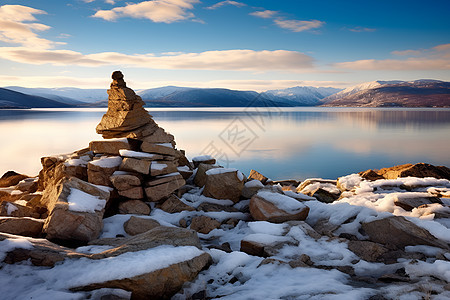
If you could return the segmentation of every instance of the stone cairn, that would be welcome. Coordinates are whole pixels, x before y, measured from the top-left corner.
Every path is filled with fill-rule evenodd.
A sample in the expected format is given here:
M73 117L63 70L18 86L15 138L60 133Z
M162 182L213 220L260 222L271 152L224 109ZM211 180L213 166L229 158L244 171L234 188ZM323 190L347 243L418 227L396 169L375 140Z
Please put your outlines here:
M151 207L145 202L161 202L185 184L185 180L192 174L192 167L182 151L176 149L174 137L156 124L149 113L144 108L145 102L127 86L120 71L115 71L112 75L113 80L109 90L108 110L96 128L97 133L102 134L103 140L91 141L88 149L84 149L71 154L46 157L41 158L43 168L39 175L38 188L43 193L39 204L49 212L43 230L48 239L75 240L85 242L94 239L99 235L104 214L125 213L149 215ZM82 191L105 201L105 207L91 212L75 212L69 206L69 197L73 189ZM109 196L103 191L109 187Z

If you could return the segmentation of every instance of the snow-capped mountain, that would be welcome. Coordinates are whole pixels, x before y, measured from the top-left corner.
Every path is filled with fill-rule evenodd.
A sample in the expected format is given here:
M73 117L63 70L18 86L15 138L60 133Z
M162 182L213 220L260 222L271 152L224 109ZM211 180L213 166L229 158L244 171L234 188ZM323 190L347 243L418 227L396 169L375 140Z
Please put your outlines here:
M270 98L276 97L283 98L293 101L297 103L297 105L316 105L321 104L321 100L342 90L340 89L329 87L323 87L299 86L290 88L274 90L269 90L263 93L265 95Z
M193 88L184 87L170 86L166 86L164 87L155 88L149 89L137 90L136 92L142 99L146 100L150 100L159 99L167 96L171 94L176 92L185 91L193 89Z
M323 100L326 106L368 107L384 107L388 106L413 107L431 107L435 106L444 107L450 107L450 82L446 82L437 80L422 79L414 81L377 81L364 83L344 90L328 97Z

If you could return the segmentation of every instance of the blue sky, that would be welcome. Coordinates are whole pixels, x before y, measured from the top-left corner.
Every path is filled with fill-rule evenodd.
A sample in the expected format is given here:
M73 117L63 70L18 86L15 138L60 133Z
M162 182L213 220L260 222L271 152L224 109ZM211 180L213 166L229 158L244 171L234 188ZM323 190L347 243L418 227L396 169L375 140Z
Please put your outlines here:
M237 1L181 0L126 1L118 0L28 0L28 1L0 1L0 86L16 85L31 87L57 87L104 88L108 86L110 73L118 68L124 72L126 80L132 88L149 88L167 85L262 90L291 87L298 85L345 87L363 82L377 80L411 80L424 78L450 80L450 1L351 1L249 0Z

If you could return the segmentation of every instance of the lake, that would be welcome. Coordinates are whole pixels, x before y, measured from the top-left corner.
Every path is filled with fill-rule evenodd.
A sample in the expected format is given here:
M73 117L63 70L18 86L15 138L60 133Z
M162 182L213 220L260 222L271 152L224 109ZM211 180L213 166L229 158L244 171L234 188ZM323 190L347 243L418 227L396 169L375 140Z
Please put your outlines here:
M248 175L250 169L254 169L273 179L295 179L300 180L313 177L334 178L372 168L379 168L408 163L427 162L432 164L450 166L450 109L358 108L323 108L309 107L302 108L147 108L157 123L175 136L177 148L186 150L188 159L198 155L209 154L215 156L221 165L236 168ZM55 154L72 152L88 146L89 141L102 139L94 130L106 109L56 109L0 110L0 175L9 170L36 176L40 169L40 157Z

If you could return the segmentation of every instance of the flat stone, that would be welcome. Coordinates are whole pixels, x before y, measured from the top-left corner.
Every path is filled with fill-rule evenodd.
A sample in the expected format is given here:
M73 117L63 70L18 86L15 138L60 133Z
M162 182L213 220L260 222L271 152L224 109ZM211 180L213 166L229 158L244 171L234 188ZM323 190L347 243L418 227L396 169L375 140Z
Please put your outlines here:
M176 196L172 194L173 195L170 195L168 199L164 201L162 205L159 208L166 212L171 213L178 213L184 211L195 211L195 208L192 207L184 203Z
M206 216L198 216L193 218L192 217L190 228L200 233L207 234L214 229L216 229L220 227L221 223L216 220Z
M260 173L252 169L250 172L250 176L249 174L248 179L249 180L255 179L258 180L263 184L265 184L268 180L269 179Z
M43 225L44 225L44 220L40 219L27 218L7 217L0 217L0 232L12 234L17 235L33 237L41 237Z
M120 138L122 139L107 140L95 141L91 141L89 145L89 149L95 153L99 153L113 155L119 155L119 150L123 149L130 150L134 150L129 140L125 138Z
M177 172L177 167L175 163L174 162L170 162L164 161L166 162L152 162L150 168L150 175L152 176L156 176L174 173Z
M158 185L154 186L146 187L145 189L145 193L149 201L156 202L168 197L168 196L181 187L185 184L185 180L181 178L182 179L178 179Z
M146 142L144 141L141 146L141 149L143 152L152 153L171 156L177 157L177 153L176 151L173 147L169 147L162 145Z
M153 229L161 225L158 221L151 219L135 217L136 216L131 216L129 220L128 221L124 223L124 228L125 232L132 236L134 236L145 232Z
M119 213L122 214L132 214L149 215L151 210L149 206L144 202L140 200L130 200L119 203Z
M275 193L261 193L261 192L251 198L249 207L251 215L254 220L278 223L289 221L304 221L307 217L309 212L309 208L300 202L290 197ZM287 209L283 206L282 202L288 202L293 209ZM276 202L272 201L274 197L280 200Z
M394 204L408 211L412 211L412 209L417 208L422 205L424 205L436 203L442 204L442 202L440 198L431 196L415 197L405 197L401 195L398 195L394 201Z
M24 217L39 218L41 214L37 212L34 208L14 203L6 202L1 202L0 205L0 216L11 217Z
M135 172L143 174L149 174L150 172L150 167L152 163L153 162L146 160L142 160L134 158L124 158L121 165L119 169L123 171L128 171Z

